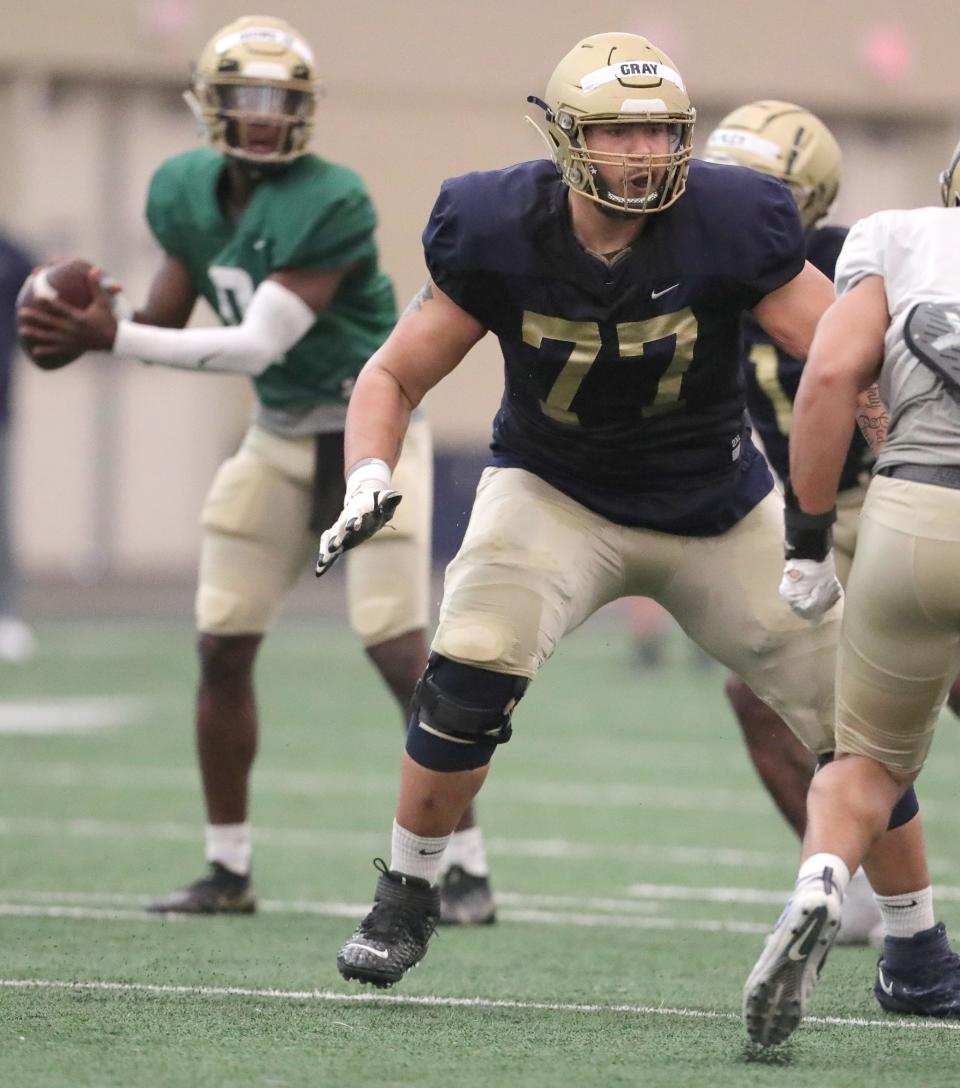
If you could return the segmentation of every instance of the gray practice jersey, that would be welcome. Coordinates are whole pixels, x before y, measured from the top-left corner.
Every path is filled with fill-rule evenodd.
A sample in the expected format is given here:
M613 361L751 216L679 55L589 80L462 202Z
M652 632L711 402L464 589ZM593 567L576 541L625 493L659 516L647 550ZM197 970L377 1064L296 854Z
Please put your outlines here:
M870 274L883 277L891 323L886 333L884 358L879 381L880 393L891 416L888 435L877 462L877 468L899 464L960 465L960 403L945 388L942 380L909 349L903 332L907 316L917 303L960 304L960 210L931 207L912 210L883 211L861 220L850 231L836 265L836 290L839 297Z

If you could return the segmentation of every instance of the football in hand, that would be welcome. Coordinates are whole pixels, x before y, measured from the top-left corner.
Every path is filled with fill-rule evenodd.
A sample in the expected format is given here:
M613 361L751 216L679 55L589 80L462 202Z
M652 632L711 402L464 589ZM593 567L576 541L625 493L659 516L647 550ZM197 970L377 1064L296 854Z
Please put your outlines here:
M73 307L86 308L93 300L93 290L90 283L89 274L93 267L90 262L80 259L67 259L46 265L34 272L27 280L18 299L18 308L34 305L38 299L60 299ZM33 362L42 369L52 370L62 367L75 360L82 353L50 355L34 355L33 342L29 337L21 337L22 346Z

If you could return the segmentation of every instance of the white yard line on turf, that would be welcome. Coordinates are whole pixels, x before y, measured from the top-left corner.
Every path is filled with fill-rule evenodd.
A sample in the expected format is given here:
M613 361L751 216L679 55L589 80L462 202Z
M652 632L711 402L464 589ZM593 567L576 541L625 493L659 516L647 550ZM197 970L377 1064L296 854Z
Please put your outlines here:
M543 859L648 861L682 864L711 864L723 866L784 869L784 858L780 853L726 848L577 842L561 839L488 838L487 849L492 856L530 857ZM202 834L197 825L190 823L160 822L138 823L79 818L59 819L0 816L0 835L109 838L120 839L197 842ZM326 829L256 827L254 833L257 844L339 854L360 851L386 850L389 846L388 830L381 832L334 831Z
M770 812L770 801L761 791L745 792L741 789L710 786L678 787L664 784L556 782L499 778L485 787L484 797L521 807L549 808L624 809L635 811L642 820L644 808L681 812L754 814ZM101 791L196 791L198 778L194 767L147 767L136 764L86 764L40 761L13 761L0 768L0 785L20 786L33 785L49 788L86 788ZM393 775L322 774L292 770L264 769L257 773L257 788L260 793L296 797L354 798L359 797L394 797L397 782ZM148 710L146 702L131 699L127 720L114 721L107 712L101 721L71 725L68 718L51 716L49 730L43 724L18 726L11 717L11 732L77 732L144 719ZM953 824L960 819L956 805L923 799L924 814L942 823ZM4 734L4 703L0 700L0 735ZM116 715L123 714L122 699L116 699ZM111 700L88 700L105 704Z
M365 993L339 993L331 991L295 991L238 987L217 987L95 981L78 981L35 979L0 979L0 988L17 989L80 990L128 992L162 995L209 997L248 997L262 999L326 1002L350 1004L385 1004L417 1006L479 1008L495 1010L548 1011L594 1014L611 1013L645 1016L671 1016L680 1018L738 1021L742 1018L735 1013L672 1007L623 1004L615 1005L523 1001L472 997L414 996ZM958 1031L960 1024L942 1021L894 1019L878 1019L807 1016L805 1022L842 1026L871 1027L894 1030Z
M188 920L188 916L178 915L165 916L147 913L142 907L138 910L99 909L84 907L56 906L0 902L0 916L35 918L51 918L90 921L152 922L160 920L179 922Z
M777 870L783 873L786 864L782 853L721 847L633 843L629 845L551 839L491 838L486 839L488 853L493 857L517 857L571 861L598 861L611 860L688 866L693 865ZM168 841L196 844L202 836L197 824L170 821L139 823L80 818L64 819L0 816L0 835L51 837L65 837ZM389 850L389 831L361 831L299 828L275 828L256 826L253 837L258 845L335 854ZM944 858L930 857L927 862L934 873L955 874L956 864Z
M565 895L512 893L497 889L498 904L523 908L539 908L580 911L607 911L636 913L648 913L655 908L655 903L649 900L637 900L625 898ZM151 897L145 893L89 892L73 891L17 889L0 887L0 901L23 901L33 903L101 904L111 906L142 904ZM258 906L268 911L313 913L324 908L325 901L298 899L287 900L261 899ZM788 893L784 891L776 903L785 899Z
M0 700L0 736L75 734L128 725L141 721L146 717L150 704L147 699L135 697L63 697L38 700Z
M770 924L713 919L685 919L578 912L564 912L529 909L515 909L500 907L497 914L501 921L555 926L602 927L606 928L704 932L709 933L761 935L769 932ZM29 903L0 902L0 916L65 919L100 922L158 921L166 916L149 914L145 911ZM291 902L261 901L258 906L265 914L300 914L356 920L363 916L369 905L365 903L325 902ZM195 920L185 916L169 915L171 919L181 922Z
M485 793L523 807L549 807L624 808L639 809L644 806L681 811L768 812L770 803L764 794L712 786L679 787L653 783L642 784L619 782L588 784L581 782L550 782L506 779L492 782ZM41 785L53 788L83 787L126 792L133 790L196 790L197 774L193 767L155 768L132 764L82 765L74 763L18 761L16 767L0 768L0 783ZM257 773L258 792L283 796L339 797L376 796L392 797L397 787L394 775L321 774L294 770L263 769Z
M487 852L494 857L517 857L577 861L611 860L682 865L711 865L723 867L784 870L785 861L781 852L729 848L678 846L637 843L625 845L551 839L497 838L487 838ZM200 834L197 825L191 823L163 822L135 823L82 818L62 819L0 816L0 835L55 837L102 838L168 841L196 843ZM334 854L384 851L389 847L388 833L304 828L273 828L258 826L254 832L256 844ZM932 857L927 861L933 872L953 875L957 867L947 859ZM960 890L954 897L948 888L945 892L946 898L960 898Z
M790 893L788 889L772 890L749 888L637 884L627 888L629 894L638 898L514 893L497 888L497 899L501 917L519 921L546 919L566 919L571 915L617 924L609 915L637 917L647 915L671 901L767 906L780 907ZM151 896L147 893L128 893L0 888L0 913L46 911L50 904L97 905L102 908L122 908L126 906L143 906ZM366 904L346 904L322 900L296 899L260 899L258 905L262 912L280 914L313 914L329 916L351 916L364 910ZM960 901L960 886L938 886L933 888L935 900ZM766 931L755 929L752 923L746 923L745 932ZM720 923L705 921L704 928L712 928ZM625 924L644 925L642 920ZM663 919L654 920L659 928Z

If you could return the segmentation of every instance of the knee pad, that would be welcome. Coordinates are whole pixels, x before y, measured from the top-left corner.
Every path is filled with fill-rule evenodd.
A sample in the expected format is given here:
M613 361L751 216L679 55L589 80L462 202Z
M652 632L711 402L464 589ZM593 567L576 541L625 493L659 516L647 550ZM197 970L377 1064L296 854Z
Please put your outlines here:
M508 741L512 733L511 714L530 682L527 678L492 671L456 662L435 653L430 655L426 670L418 683L413 700L405 750L415 762L431 770L448 771L475 769L488 764L497 745Z
M892 830L904 825L914 818L919 812L919 802L914 788L912 784L901 797L893 808L887 830Z
M919 803L915 788L911 785L900 798L894 806L892 810L887 830L893 830L906 824L919 813ZM833 761L834 757L834 752L820 753L817 758L817 769Z

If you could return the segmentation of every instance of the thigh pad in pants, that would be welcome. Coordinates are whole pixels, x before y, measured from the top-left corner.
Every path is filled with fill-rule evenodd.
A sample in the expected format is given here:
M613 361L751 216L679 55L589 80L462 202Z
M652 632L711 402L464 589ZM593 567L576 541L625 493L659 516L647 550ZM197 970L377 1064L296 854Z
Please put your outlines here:
M960 490L878 476L872 481L863 511L860 533L850 580L839 653L838 678L837 751L869 756L896 771L910 773L922 768L932 741L939 712L960 665L960 586L956 574L960 561Z
M450 659L493 671L532 678L563 636L603 604L617 596L622 583L618 546L619 529L530 473L514 468L487 468L481 478L468 528L459 553L447 568L439 624L431 649Z
M198 588L195 605L198 629L204 633L228 635L265 633L284 597L303 569L315 543L307 528L310 510L314 444L311 438L285 439L252 425L238 453L219 467L202 512L203 537Z

